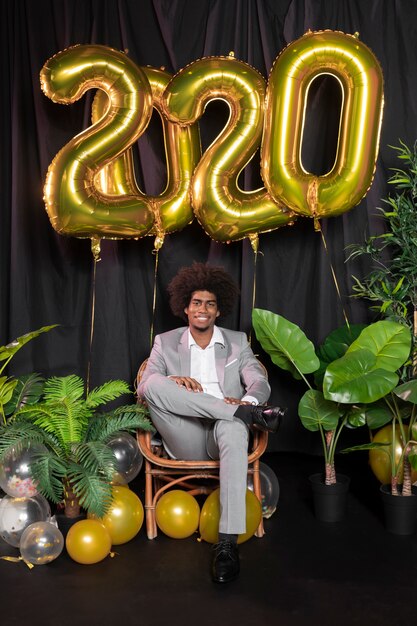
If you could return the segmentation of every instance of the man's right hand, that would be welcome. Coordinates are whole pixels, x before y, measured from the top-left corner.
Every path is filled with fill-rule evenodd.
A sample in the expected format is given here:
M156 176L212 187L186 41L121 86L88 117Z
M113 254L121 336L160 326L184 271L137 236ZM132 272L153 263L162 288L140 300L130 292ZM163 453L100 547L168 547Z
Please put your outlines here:
M200 383L196 380L190 377L180 376L169 376L169 378L175 382L179 386L184 388L188 391L199 392L203 392L203 389Z

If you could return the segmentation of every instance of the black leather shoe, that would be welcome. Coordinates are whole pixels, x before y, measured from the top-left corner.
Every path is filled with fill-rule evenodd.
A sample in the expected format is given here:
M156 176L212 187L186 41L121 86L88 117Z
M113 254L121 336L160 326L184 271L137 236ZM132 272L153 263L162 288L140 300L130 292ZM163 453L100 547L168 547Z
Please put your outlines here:
M217 583L225 583L233 581L238 577L240 570L240 566L238 548L235 543L225 540L227 541L221 541L213 546L212 576L212 580Z
M282 420L282 418L286 411L286 408L267 406L258 405L256 406L250 406L253 428L273 433L277 432Z

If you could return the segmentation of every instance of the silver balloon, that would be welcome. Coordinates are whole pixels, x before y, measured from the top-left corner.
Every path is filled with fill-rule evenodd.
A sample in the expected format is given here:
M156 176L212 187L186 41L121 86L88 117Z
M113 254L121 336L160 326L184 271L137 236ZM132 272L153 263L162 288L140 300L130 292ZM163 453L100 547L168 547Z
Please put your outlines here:
M264 463L260 461L260 475L262 499L262 515L266 518L270 518L276 510L279 498L280 489L278 479L276 475L270 467ZM252 475L248 475L248 489L253 490L253 482Z
M20 542L20 550L22 558L26 561L35 565L41 565L49 563L57 558L62 552L64 545L64 538L57 526L50 522L36 522L29 525L22 534Z
M32 444L26 449L18 453L13 449L0 466L0 486L8 495L16 497L32 497L38 493L36 482L32 479L31 472L31 465L36 458L36 455L42 452L46 452L46 447L41 444Z
M120 432L113 437L107 444L113 452L116 459L116 472L111 483L118 485L127 484L139 474L143 463L143 457L139 449L135 438L128 433Z
M48 501L39 494L31 498L17 498L7 495L0 501L0 535L4 541L13 546L19 547L21 538L24 531L30 524L41 521L48 521L51 515L51 511Z

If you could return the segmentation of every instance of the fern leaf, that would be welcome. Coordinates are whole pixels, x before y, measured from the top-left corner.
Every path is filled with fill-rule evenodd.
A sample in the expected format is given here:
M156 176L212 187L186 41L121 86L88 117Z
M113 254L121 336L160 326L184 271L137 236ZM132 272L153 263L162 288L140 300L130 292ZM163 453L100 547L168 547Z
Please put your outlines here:
M45 497L55 503L60 503L63 499L63 480L67 472L67 466L63 461L56 457L54 453L49 451L40 456L31 466L31 474L33 478L37 483L38 491Z
M85 443L72 445L72 455L75 461L91 473L100 474L110 482L113 478L116 468L116 459L111 449L103 443L95 441Z
M127 383L122 380L113 380L105 383L101 386L94 389L87 395L86 404L89 408L95 408L103 404L113 400L123 395L131 392Z
M5 427L0 428L0 462L2 462L13 450L18 453L26 448L32 443L44 443L45 439L44 434L37 426L28 422L29 423L15 421L15 422L10 423Z
M79 499L81 506L89 512L99 517L103 517L110 507L112 500L112 487L109 482L97 475L89 472L88 470L73 463L71 468L67 475L74 492Z
M67 400L74 402L83 398L84 394L84 381L78 376L74 375L70 375L65 377L52 377L46 380L45 384L44 393L46 402L54 402Z

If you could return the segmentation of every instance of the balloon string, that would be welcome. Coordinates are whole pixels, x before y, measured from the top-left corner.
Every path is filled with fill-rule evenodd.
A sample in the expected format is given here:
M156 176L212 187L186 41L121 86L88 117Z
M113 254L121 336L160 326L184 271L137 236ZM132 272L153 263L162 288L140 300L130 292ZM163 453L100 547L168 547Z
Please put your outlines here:
M10 562L14 562L16 563L22 561L27 565L29 569L33 569L34 565L28 561L27 561L22 557L18 557L2 556L0 559L3 560Z
M258 250L258 246L254 247L253 245L254 257L253 276L252 299L252 312L255 307L256 297L256 290L257 284L256 280L257 266ZM251 346L252 340L252 326L249 333L249 343Z
M91 368L92 352L93 341L94 337L95 321L95 312L96 290L96 277L97 263L98 261L96 257L94 257L93 273L92 288L91 307L90 330L89 353L87 372L86 390L87 394L89 393L90 383Z
M154 273L153 299L152 306L152 316L150 332L150 349L152 349L154 334L155 313L156 307L157 285L158 261L159 263L159 249L156 248L153 252L155 256Z
M322 242L328 259L332 275L336 290L342 309L343 315L348 329L350 329L349 321L344 307L340 289L336 274L333 265L331 261L327 244L324 234L322 230L321 225L318 219L315 222L315 229L319 231L321 235Z

